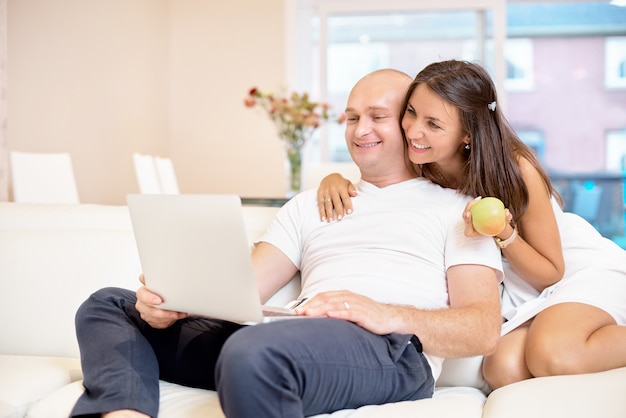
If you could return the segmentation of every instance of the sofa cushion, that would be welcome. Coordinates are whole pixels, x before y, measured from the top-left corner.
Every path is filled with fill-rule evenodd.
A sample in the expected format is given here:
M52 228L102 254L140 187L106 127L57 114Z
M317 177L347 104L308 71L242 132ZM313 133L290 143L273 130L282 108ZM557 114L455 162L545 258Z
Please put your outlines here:
M159 418L178 418L182 417L189 418L201 417L206 418L224 418L216 392L194 388L186 387L162 381L159 386L161 392ZM31 407L28 413L28 418L67 418L77 400L84 391L81 380L52 392Z
M24 416L25 410L16 408L13 404L0 401L0 418L20 418Z
M457 418L461 417L466 418L477 418L481 417L485 398L484 394L479 390L472 388L453 388L453 390L443 389L438 389L432 399L424 399L416 401L409 401L380 405L369 405L357 409L344 416L351 418L378 418L382 417L405 418ZM327 416L331 418L340 418L335 414Z
M79 356L74 327L74 315L79 305L94 291L105 286L116 286L134 289L139 285L138 276L141 271L132 234L127 231L79 229L65 230L5 230L0 233L0 309L3 317L14 319L0 321L0 354L17 354L74 357ZM15 316L19 312L19 321Z
M243 216L247 235L251 244L260 238L263 234L274 218L276 213L281 208L275 207L253 206L243 206Z
M362 418L377 417L412 418L416 417L425 418L480 418L485 397L479 390L471 388L451 388L449 389L438 389L432 399L396 403L392 404L364 406L355 410L343 410L328 414L317 415L311 418ZM224 418L216 392L207 390L186 387L167 382L161 381L160 388L161 392L159 418ZM28 418L66 418L78 398L83 392L82 382L75 382L49 394L34 405L28 412Z
M1 372L0 379L0 418L11 417L23 417L31 404L53 391L81 378L79 359L71 358L65 358L18 356L0 355L0 368Z
M475 357L456 358L446 359L443 364L442 371L436 383L437 387L447 387L462 386L474 388L481 390L484 394L488 394L491 390L483 377L482 370L482 366L483 356L473 356Z

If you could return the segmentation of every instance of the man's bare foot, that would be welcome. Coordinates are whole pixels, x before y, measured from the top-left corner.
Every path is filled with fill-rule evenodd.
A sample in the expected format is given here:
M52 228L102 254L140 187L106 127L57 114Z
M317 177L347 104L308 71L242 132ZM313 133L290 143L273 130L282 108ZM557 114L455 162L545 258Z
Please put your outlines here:
M102 414L102 418L150 418L149 416L138 411L134 410L119 410L117 411L113 411L106 413Z

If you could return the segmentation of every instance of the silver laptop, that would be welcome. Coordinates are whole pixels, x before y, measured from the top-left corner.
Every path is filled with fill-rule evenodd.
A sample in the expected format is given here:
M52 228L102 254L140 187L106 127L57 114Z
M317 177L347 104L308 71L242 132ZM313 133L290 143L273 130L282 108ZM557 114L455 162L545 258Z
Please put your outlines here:
M251 323L264 322L277 317L295 317L293 309L274 307L262 307L252 267L251 250L245 230L241 199L235 195L167 195L129 194L127 201L141 264L147 288L163 298L162 308L202 316L217 318L239 323Z

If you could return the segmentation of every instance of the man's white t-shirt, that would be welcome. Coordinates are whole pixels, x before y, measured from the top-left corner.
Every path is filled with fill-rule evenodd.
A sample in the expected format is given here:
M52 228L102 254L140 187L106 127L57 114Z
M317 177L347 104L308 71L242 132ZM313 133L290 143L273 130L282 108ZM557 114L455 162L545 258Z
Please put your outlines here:
M319 217L316 190L310 190L299 194L284 205L261 240L277 247L300 269L302 282L301 298L309 298L318 293L331 290L349 290L383 303L409 305L426 309L448 308L446 269L461 264L481 264L497 269L502 280L502 265L500 253L491 238L483 237L468 238L464 234L463 210L469 198L450 189L444 189L421 177L381 188L362 180L357 186L358 196L352 199L354 211L340 221L331 223L322 222ZM430 363L435 381L439 375L443 359L425 353Z

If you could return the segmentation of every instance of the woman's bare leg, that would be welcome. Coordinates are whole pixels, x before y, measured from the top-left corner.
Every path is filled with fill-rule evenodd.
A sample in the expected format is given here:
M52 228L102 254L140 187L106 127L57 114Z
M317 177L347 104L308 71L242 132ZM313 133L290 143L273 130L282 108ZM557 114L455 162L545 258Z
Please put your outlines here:
M494 354L485 358L483 362L483 374L486 381L490 388L494 389L532 377L526 365L524 354L526 339L530 323L531 322L527 322L502 337Z
M526 347L526 361L531 374L537 377L542 376L587 373L603 371L615 368L626 366L626 327L617 325L613 317L603 310L587 304L569 302L551 306L537 315L529 329Z

